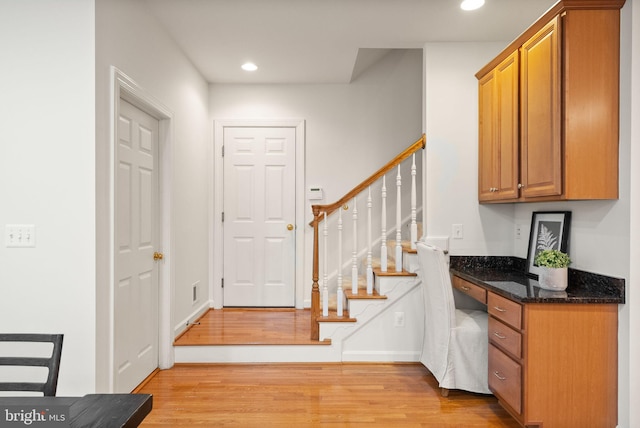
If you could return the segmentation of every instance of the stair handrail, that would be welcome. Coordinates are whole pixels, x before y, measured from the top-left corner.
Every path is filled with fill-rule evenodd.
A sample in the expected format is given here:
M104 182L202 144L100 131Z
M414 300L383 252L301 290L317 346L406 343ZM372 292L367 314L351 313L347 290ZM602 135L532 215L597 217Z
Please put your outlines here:
M320 293L318 281L319 277L319 234L318 227L319 223L378 180L419 150L426 148L426 137L423 133L421 137L373 174L348 192L336 202L329 204L316 204L312 205L312 210L314 218L309 224L314 228L313 239L313 263L311 303L311 340L319 340L319 326L318 319L320 316Z
M319 213L327 212L327 217L339 208L345 204L392 169L401 163L419 150L426 148L426 137L424 133L420 138L373 174L355 187L334 203L321 205L312 205L312 210L314 214L314 220L309 224L312 226L317 222L319 223L322 219ZM316 216L316 209L318 213Z

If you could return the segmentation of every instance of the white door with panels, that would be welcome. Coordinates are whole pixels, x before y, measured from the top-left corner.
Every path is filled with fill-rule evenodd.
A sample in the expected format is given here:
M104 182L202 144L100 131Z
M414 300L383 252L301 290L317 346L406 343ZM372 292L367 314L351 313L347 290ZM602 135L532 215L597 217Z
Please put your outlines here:
M224 306L265 307L293 307L295 303L295 162L296 129L292 127L225 127L223 136L224 152L224 217L223 221L224 235L224 286L223 290Z
M114 392L130 392L158 367L158 284L158 261L162 255L155 250L159 242L158 223L158 139L159 123L156 119L121 98L118 118L115 163L115 240L114 331Z

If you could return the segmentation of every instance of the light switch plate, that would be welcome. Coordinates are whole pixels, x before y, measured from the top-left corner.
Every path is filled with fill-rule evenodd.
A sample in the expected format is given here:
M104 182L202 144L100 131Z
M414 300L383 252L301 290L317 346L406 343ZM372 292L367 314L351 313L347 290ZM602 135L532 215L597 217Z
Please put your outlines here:
M30 247L35 247L35 225L31 224L7 224L5 227L5 246L9 248Z
M463 239L464 234L463 233L463 225L461 224L453 224L452 227L452 235L453 239Z

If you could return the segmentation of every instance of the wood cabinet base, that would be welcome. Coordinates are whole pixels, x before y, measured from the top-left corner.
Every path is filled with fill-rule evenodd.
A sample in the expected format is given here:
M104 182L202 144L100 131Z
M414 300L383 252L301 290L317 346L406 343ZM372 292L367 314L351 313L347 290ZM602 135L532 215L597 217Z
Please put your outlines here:
M617 305L597 304L524 304L523 309L523 359L515 358L492 344L489 351L490 386L504 407L524 426L530 427L537 426L567 428L577 427L614 428L617 424ZM521 379L516 378L521 368ZM517 389L521 382L521 395Z

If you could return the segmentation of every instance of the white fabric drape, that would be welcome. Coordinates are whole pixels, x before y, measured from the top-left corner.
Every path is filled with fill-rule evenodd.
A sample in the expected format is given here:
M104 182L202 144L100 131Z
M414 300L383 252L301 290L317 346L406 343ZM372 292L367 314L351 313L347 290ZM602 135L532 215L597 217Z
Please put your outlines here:
M479 393L491 393L488 387L488 355L487 312L481 311L455 308L450 276L444 253L441 249L419 242L417 246L420 267L418 273L422 281L425 316L423 351L420 360L431 372L438 381L441 388L464 390Z

